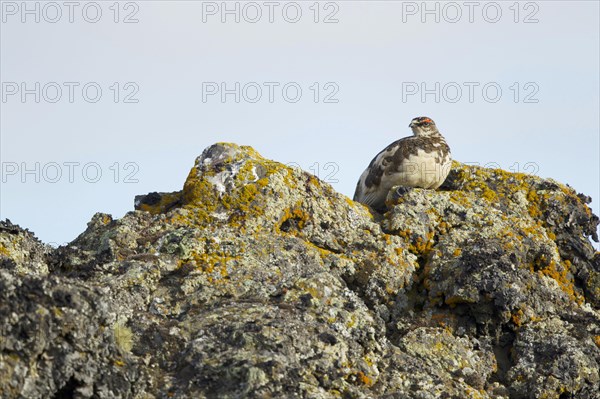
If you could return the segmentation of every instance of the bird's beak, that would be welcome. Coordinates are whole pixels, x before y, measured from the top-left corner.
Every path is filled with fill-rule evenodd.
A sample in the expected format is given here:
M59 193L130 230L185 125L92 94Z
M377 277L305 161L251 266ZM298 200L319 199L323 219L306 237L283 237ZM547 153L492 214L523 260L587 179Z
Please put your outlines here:
M409 125L410 128L413 128L414 126L414 122L411 122Z

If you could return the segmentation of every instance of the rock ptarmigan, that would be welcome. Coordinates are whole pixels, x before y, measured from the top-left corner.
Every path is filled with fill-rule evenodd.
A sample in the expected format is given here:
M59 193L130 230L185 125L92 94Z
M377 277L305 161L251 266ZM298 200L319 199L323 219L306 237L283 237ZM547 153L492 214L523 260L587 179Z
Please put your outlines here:
M354 196L354 200L365 204L378 211L385 210L385 201L389 191L393 186L415 187L435 189L442 185L448 174L452 163L450 149L445 140L438 130L433 120L427 117L417 117L412 120L409 126L412 130L413 136L403 138L392 143L375 156L358 181Z

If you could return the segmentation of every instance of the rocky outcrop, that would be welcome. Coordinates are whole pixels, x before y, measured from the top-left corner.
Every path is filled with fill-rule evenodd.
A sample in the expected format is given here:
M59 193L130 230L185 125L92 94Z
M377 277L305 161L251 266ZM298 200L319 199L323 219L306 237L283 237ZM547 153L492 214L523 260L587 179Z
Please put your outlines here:
M180 193L151 193L136 198L134 211L115 221L107 214L95 214L84 233L68 245L54 250L37 241L30 232L4 221L0 226L0 384L1 397L283 398L600 398L600 255L591 247L590 238L596 239L598 220L586 204L591 200L554 181L456 163L441 190L391 190L386 214L380 215L338 193L311 174L263 158L251 148L219 143L206 149L196 161Z

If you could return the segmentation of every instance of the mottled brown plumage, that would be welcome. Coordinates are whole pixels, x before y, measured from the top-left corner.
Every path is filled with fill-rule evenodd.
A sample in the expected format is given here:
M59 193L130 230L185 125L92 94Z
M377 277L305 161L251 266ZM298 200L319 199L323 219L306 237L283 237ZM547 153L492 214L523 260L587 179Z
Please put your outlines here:
M381 151L371 162L358 181L354 197L355 201L362 202L378 210L385 210L385 199L390 189L395 186L416 187L436 189L443 183L449 171L451 163L451 157L450 148L432 120L426 117L414 118L410 125L413 131L413 136L403 138L394 142Z

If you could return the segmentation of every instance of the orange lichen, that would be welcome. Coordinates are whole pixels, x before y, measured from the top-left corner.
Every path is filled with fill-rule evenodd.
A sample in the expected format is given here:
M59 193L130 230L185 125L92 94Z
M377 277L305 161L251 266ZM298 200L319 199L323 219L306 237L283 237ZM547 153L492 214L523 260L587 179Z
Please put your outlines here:
M511 319L514 324L518 327L520 327L522 324L522 318L524 314L523 310L520 309L511 315Z
M433 247L434 243L433 238L435 233L430 232L426 234L425 240L423 237L419 236L413 242L409 244L409 251L417 255L425 256L429 254Z
M542 214L542 213L540 209L540 198L538 194L535 190L529 190L526 197L529 202L528 209L529 214L534 218L539 218Z
M554 260L548 261L546 260L545 256L540 256L534 263L530 265L530 271L536 271L541 276L549 277L556 281L561 290L567 294L570 299L580 304L584 303L584 298L575 288L573 276L570 271L572 265L570 261L566 260L561 264L557 264Z
M450 333L453 334L453 328L456 324L456 315L449 313L445 312L443 313L435 313L431 315L432 326L437 327L441 327L445 329Z
M276 227L277 232L281 232L281 231L289 233L293 230L300 231L304 228L307 222L310 218L310 216L307 212L297 207L290 209L285 209L282 217Z
M361 383L365 385L370 386L373 384L373 379L368 376L361 371L358 371L357 375L358 379Z

